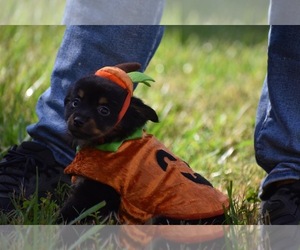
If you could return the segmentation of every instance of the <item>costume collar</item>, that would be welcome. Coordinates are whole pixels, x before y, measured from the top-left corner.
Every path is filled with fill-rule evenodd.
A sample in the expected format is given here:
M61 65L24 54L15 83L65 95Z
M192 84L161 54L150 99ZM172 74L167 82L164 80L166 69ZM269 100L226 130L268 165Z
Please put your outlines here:
M143 127L139 128L128 137L121 141L114 142L101 144L95 147L98 149L98 150L112 152L116 152L120 147L123 143L124 142L130 140L138 139L142 138L143 134Z

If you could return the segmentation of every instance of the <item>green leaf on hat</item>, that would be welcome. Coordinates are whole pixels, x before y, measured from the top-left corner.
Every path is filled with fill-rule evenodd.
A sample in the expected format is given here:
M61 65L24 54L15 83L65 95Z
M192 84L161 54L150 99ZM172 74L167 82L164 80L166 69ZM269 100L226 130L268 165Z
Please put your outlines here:
M149 76L141 72L135 71L133 72L131 72L127 73L130 78L133 81L131 82L140 83L144 83L146 86L151 87L150 81L151 82L155 82L155 80Z

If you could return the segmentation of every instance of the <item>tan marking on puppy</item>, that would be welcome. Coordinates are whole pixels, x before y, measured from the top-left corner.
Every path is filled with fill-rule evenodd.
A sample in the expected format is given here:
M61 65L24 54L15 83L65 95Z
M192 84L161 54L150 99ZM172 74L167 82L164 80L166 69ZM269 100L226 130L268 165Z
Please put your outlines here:
M82 89L79 89L77 94L79 94L77 95L81 98L83 98L85 93L84 92Z
M101 97L98 102L99 106L100 105L108 104L108 101L106 97Z
M100 137L104 136L107 132L111 130L111 127L106 127L102 129L104 130L101 130L98 128L96 123L94 119L91 119L85 124L84 129L85 131L90 132L88 133L94 136L94 137L96 136Z
M69 125L73 125L74 119L74 114L71 114L67 120L67 124Z

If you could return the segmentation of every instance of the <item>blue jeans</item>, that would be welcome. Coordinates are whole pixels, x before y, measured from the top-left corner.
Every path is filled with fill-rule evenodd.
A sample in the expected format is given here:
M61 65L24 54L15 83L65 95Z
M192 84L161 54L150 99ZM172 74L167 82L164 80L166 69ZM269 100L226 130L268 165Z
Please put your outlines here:
M163 34L163 26L67 26L61 46L58 52L51 79L51 87L39 98L36 109L39 120L36 124L28 126L27 131L34 140L50 148L59 164L68 165L74 157L75 153L70 137L67 132L66 124L64 120L64 99L67 91L71 84L80 78L94 73L98 69L107 65L113 65L124 62L134 61L142 64L142 70L145 70L148 64L159 44Z
M269 23L273 25L284 25L282 24L289 25L295 24L299 25L300 23L300 17L299 13L300 9L300 4L299 0L283 0L285 1L279 0L270 0L269 15Z
M165 2L165 0L95 0L66 0L66 9L64 15L63 23L70 25L118 25L148 25L159 24L162 14Z
M257 114L257 120L255 132L255 146L256 158L259 165L267 172L267 176L262 184L262 193L261 198L264 199L268 197L268 190L271 189L274 182L291 179L296 180L300 180L300 69L300 26L271 26L269 35L268 58L268 68L266 80L265 80Z

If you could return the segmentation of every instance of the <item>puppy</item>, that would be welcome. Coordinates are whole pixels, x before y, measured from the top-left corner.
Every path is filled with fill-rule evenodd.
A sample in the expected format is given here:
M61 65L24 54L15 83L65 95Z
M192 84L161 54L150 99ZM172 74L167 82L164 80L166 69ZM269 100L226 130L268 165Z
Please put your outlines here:
M102 218L111 218L111 214L116 214L117 223L126 224L180 224L184 222L195 224L221 224L224 220L224 207L228 207L228 199L220 192L213 188L211 184L200 175L192 171L186 163L174 155L151 135L146 134L143 128L147 121L158 122L158 116L154 110L132 95L133 89L132 79L126 73L136 71L141 67L138 63L128 63L109 67L105 67L99 70L93 75L81 79L74 84L65 99L65 117L69 131L76 140L80 149L71 165L66 168L65 173L75 176L75 186L72 194L60 211L63 221L68 222L74 219L83 211L105 200L106 204L97 214Z

